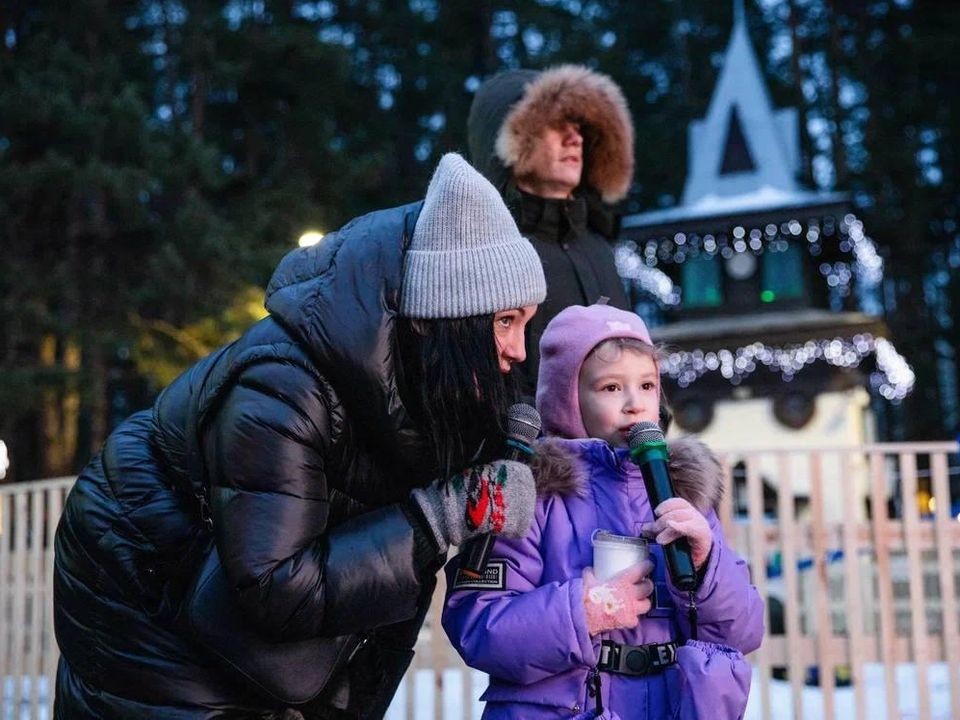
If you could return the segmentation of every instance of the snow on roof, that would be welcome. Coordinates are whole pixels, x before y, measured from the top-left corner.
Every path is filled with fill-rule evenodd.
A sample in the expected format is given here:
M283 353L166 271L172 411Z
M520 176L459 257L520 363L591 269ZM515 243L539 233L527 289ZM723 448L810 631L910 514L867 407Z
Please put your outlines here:
M631 215L623 217L623 227L639 227L713 216L791 208L845 201L846 195L810 191L802 187L797 180L801 161L796 108L775 110L772 105L760 66L750 40L742 10L738 7L724 61L707 113L702 119L691 122L688 128L688 171L681 203L673 208Z
M817 192L798 189L789 191L766 185L752 191L737 195L725 196L713 193L705 195L692 205L681 205L676 207L625 216L622 224L623 228L652 226L686 220L772 210L799 208L845 202L850 198L844 193Z

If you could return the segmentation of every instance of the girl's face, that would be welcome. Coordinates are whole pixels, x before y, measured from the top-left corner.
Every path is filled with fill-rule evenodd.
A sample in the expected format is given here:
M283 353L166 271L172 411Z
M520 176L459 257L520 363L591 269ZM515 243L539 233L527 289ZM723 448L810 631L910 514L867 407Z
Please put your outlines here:
M537 305L529 305L524 307L502 311L495 314L494 319L494 335L497 344L498 356L500 371L505 374L509 373L512 364L525 361L525 343L524 332L527 324L537 311Z
M583 363L579 377L579 403L583 424L589 437L605 440L615 447L626 447L628 443L628 432L635 423L643 421L659 423L660 392L659 369L650 354L624 347L615 361L603 360L592 353Z

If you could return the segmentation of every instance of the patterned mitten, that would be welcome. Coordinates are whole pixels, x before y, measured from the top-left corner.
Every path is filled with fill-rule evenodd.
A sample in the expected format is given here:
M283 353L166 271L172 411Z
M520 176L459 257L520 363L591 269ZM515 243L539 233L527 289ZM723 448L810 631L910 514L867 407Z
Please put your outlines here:
M593 636L605 631L616 629L633 628L637 626L640 616L646 614L651 608L651 596L653 592L653 583L648 577L653 567L651 562L643 561L620 572L601 584L597 579L591 568L585 568L583 575L584 601L587 626L589 634Z
M449 545L460 545L474 536L489 532L514 537L522 537L528 529L532 520L536 498L536 492L532 472L526 464L507 459L466 469L446 482L436 481L430 486L413 490L412 498L420 507L441 550L445 552Z

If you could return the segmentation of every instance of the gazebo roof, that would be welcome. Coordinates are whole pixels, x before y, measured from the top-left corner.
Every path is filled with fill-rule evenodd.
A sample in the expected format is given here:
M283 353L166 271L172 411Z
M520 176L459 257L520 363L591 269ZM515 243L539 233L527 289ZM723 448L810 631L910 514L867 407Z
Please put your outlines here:
M686 346L707 349L727 346L731 343L745 343L762 336L765 343L771 345L802 343L813 337L853 336L859 333L869 333L883 337L889 333L883 321L878 317L858 312L845 312L839 313L810 308L792 310L686 320L655 328L651 331L655 341L682 348Z
M801 163L796 108L774 109L748 33L741 3L737 2L734 24L722 67L706 115L690 123L688 130L688 172L680 204L674 207L626 216L623 220L623 229L680 223L689 220L801 208L847 202L847 194L812 191L801 186L797 179Z
M731 219L736 216L751 215L789 215L790 211L829 207L836 210L837 206L847 207L850 197L845 193L817 192L802 190L788 192L769 186L764 186L754 191L737 195L723 196L713 193L704 196L694 205L683 205L623 217L622 228L627 229L653 228L663 226L685 225L692 223L699 225L712 220Z

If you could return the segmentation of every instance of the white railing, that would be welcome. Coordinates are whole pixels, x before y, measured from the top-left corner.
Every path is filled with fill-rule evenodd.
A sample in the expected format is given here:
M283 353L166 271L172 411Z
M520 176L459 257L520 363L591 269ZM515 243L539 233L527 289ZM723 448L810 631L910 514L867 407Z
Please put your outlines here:
M772 555L781 558L782 580L776 590L783 607L783 634L768 634L761 649L752 655L759 681L751 691L760 708L759 718L774 718L770 683L774 667L786 667L790 688L791 717L835 717L838 670L850 680L853 720L872 718L960 719L960 639L956 589L960 581L960 524L950 513L948 454L957 453L957 443L904 443L794 451L753 451L729 454L724 458L729 488L734 461L744 462L748 511L745 520L735 519L730 492L721 507L721 518L732 542L749 561L756 586L769 603L773 588L764 570ZM933 517L920 520L917 498L919 464L926 468L936 502ZM808 716L804 707L804 676L810 665L818 669L821 707ZM940 692L936 716L929 677L945 663L947 700ZM866 668L877 663L884 679L876 688L884 697L867 697ZM763 481L777 489L776 510L771 519L764 516ZM801 478L809 487L809 507L798 511L793 486ZM891 491L898 488L903 517L890 519L886 503ZM914 688L898 685L897 670L906 665L915 679ZM868 498L873 512L868 520L864 509ZM810 570L802 570L804 561L810 561Z
M52 579L54 535L66 495L74 481L72 477L12 484L0 484L0 682L0 719L50 717L49 697L55 676L58 653L53 630L53 584ZM41 692L41 677L45 686Z
M760 594L783 605L783 633L768 634L760 650L750 655L756 671L748 717L766 720L851 715L850 720L916 718L920 720L960 719L960 640L957 593L960 582L960 521L951 517L947 455L958 451L956 443L911 443L795 451L752 451L723 456L728 488L733 488L734 465L742 463L746 494L746 514L735 513L733 492L728 491L719 511L729 540L749 561ZM0 486L0 679L4 680L0 719L49 717L57 655L52 626L53 533L73 477ZM468 718L475 713L483 677L466 669L439 628L443 591L443 574L407 677L387 718ZM916 503L919 469L929 475L936 506L934 516L921 518ZM763 483L778 489L774 512L764 514ZM887 500L897 487L903 515L893 520L887 514ZM811 693L804 681L810 667L818 670L819 691ZM837 677L849 678L849 687L837 688ZM868 519L863 505L868 498L874 511ZM903 683L904 666L915 680ZM780 565L779 576L769 571L770 564ZM798 503L797 487L805 492Z

